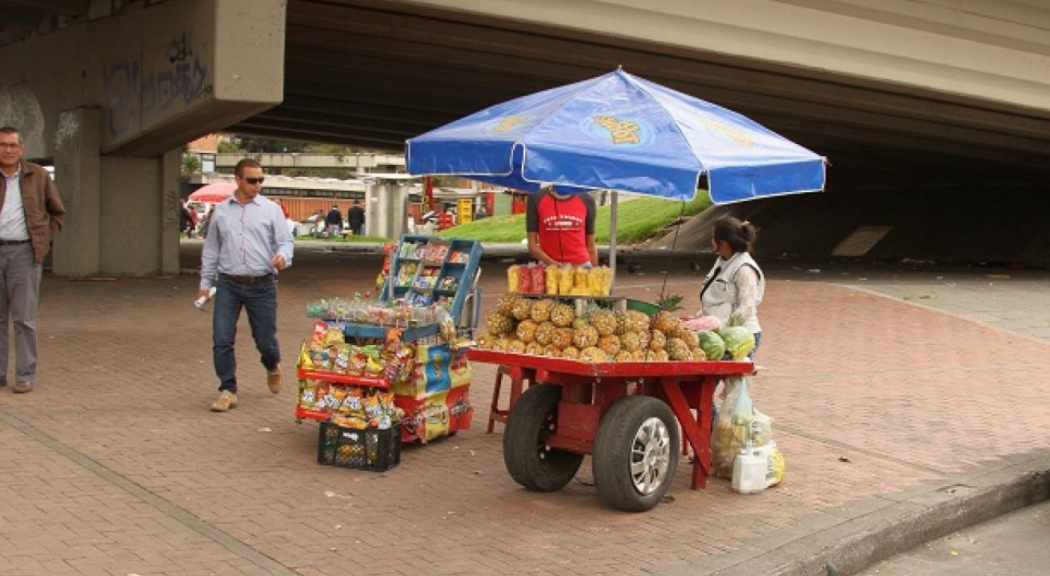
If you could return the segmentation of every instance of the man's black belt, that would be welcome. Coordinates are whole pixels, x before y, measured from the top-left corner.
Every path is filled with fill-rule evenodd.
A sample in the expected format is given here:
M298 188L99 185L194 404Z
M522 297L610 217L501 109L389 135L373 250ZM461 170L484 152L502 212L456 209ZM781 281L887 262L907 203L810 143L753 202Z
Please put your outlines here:
M27 244L31 242L31 240L0 240L0 246L12 245L16 245Z
M248 276L232 275L221 273L220 272L219 277L238 284L252 284L266 282L272 282L275 276L273 273L260 276Z

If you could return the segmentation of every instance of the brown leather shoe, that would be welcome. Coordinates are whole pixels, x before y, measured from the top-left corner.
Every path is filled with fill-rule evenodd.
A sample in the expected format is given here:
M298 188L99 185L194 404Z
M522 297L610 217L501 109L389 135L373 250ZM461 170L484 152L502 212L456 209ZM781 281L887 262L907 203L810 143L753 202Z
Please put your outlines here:
M277 394L281 391L282 385L282 376L279 363L275 370L267 373L267 384L270 390L273 394Z
M31 382L17 382L13 387L13 393L27 393L32 391L35 385Z
M235 393L225 390L219 396L213 403L211 406L211 411L216 412L225 412L237 406L237 397Z

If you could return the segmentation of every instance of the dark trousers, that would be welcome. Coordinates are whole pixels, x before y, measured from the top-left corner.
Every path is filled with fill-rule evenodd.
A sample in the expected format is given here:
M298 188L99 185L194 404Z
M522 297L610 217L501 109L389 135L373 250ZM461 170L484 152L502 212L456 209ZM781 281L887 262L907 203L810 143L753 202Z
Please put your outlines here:
M220 382L219 390L237 393L236 364L234 345L237 325L242 307L246 310L253 337L263 365L269 372L275 370L280 360L280 352L276 334L277 304L277 285L274 279L248 284L237 283L219 276L214 303L213 324L213 353L215 370Z

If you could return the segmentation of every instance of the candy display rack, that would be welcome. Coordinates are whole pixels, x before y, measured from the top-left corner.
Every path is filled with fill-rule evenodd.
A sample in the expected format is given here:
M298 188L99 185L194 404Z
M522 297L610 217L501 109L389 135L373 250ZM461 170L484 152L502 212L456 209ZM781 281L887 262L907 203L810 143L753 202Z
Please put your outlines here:
M385 305L368 306L365 311L351 309L349 315L335 314L330 318L351 318L342 320L320 320L314 331L336 331L334 350L343 345L357 349L406 350L410 359L385 354L374 357L382 367L375 366L363 375L342 374L321 369L306 369L306 363L301 361L299 371L300 389L296 418L335 422L346 419L346 399L353 397L370 398L379 393L392 394L394 406L404 415L397 425L401 441L424 441L469 428L473 411L468 398L471 370L464 351L452 344L461 340L451 337L474 329L480 303L478 281L482 248L479 242L459 239L446 240L433 237L405 235L390 253L389 268L379 298ZM448 311L453 327L438 309L435 315L435 305ZM342 446L335 450L354 451L358 447Z

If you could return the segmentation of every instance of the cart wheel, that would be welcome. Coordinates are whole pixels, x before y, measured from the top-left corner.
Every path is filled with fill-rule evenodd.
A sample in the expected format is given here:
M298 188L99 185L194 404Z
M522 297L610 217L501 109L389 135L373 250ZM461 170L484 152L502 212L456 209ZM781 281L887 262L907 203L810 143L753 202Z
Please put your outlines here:
M557 420L557 410L562 388L557 385L543 384L531 386L518 399L508 417L504 433L503 450L506 468L514 480L529 490L547 492L559 490L573 479L583 460L583 454L554 449L546 445L546 438L554 433Z
M595 440L592 461L593 476L599 493L605 502L614 507L628 511L646 511L658 504L670 486L678 464L679 429L675 415L665 403L655 398L646 396L630 396L617 401L602 418Z

